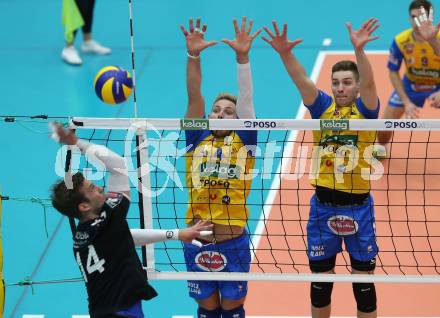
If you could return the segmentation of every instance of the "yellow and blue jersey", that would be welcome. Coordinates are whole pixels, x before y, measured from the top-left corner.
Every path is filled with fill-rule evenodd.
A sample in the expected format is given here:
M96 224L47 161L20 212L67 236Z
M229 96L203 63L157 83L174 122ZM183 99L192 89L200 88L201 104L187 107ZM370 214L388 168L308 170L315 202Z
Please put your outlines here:
M428 42L421 42L415 41L412 29L407 29L399 34L395 37L390 48L390 53L388 63L388 69L396 72L400 70L402 61L405 61L405 68L406 66L405 76L409 81L417 85L420 85L419 89L416 86L414 90L433 90L440 85L440 56L436 56L434 49L430 46ZM440 32L437 36L440 40ZM411 83L405 83L408 85Z
M367 168L369 172L371 161L371 155L367 151L372 151L371 147L367 149L367 147L373 145L376 135L376 131L326 130L321 130L317 131L313 131L314 148L312 156L312 185L336 190L344 192L358 194L370 192L370 185L369 178L361 173ZM367 108L362 101L361 98L357 98L355 102L350 106L337 108L334 98L319 90L319 94L313 104L306 106L309 110L313 119L377 119L379 112L379 101L376 109L373 111ZM351 169L350 164L355 164L358 158L357 164Z
M215 137L210 131L196 130L186 130L186 143L189 147L186 157L186 182L188 190L188 196L187 223L191 222L195 216L210 220L214 223L225 225L235 225L244 227L248 218L249 210L246 204L246 200L250 192L252 177L251 173L255 163L255 152L257 140L257 131L233 131L227 136L223 138Z

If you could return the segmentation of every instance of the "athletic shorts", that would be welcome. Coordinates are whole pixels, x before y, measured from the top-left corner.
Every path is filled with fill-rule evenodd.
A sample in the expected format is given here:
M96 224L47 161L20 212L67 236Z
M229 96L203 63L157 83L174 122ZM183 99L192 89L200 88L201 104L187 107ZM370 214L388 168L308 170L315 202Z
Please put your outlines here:
M310 202L310 215L307 226L308 258L313 261L326 259L332 257L342 251L342 242L344 242L347 252L355 259L361 261L369 261L377 255L378 251L375 234L374 203L371 195L363 205L337 207L321 203L317 199L314 194Z
M184 243L184 255L188 272L249 272L251 259L249 245L249 236L246 231L241 237L215 244L208 244L200 248L192 244ZM222 298L233 300L237 300L246 296L247 292L247 281L202 281L192 280L188 282L189 293L190 297L197 299L204 299L209 297L217 290L219 290Z
M434 86L436 85L419 85L409 81L407 77L404 77L402 81L405 91L412 103L419 107L423 107L426 99L432 94L440 90L440 85ZM389 99L388 104L393 107L403 107L403 103L396 91L393 91Z
M124 310L119 311L115 313L115 317L135 318L144 318L144 316L142 308L141 301L139 301L132 306L131 307Z

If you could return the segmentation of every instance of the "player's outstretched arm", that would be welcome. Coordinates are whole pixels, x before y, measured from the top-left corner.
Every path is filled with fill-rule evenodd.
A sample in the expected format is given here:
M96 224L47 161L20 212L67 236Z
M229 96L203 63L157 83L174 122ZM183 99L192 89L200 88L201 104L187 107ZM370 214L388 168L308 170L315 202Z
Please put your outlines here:
M358 30L354 30L349 22L346 23L352 45L354 49L359 72L360 78L360 95L363 102L368 109L372 110L376 110L378 106L378 98L372 67L364 50L365 45L369 42L376 40L379 36L372 36L372 33L379 27L378 20L374 18L371 18L364 22Z
M287 37L287 24L284 24L282 33L280 33L277 23L273 21L274 32L270 31L267 27L263 27L270 39L263 36L262 39L271 45L280 56L289 75L299 90L305 105L312 105L318 95L318 90L313 82L309 79L303 66L301 65L292 52L292 49L298 44L302 42L302 39L297 39L291 42Z
M249 52L254 39L261 33L262 29L260 29L251 34L253 24L253 20L249 20L249 24L247 25L247 17L242 17L241 26L240 28L236 19L233 20L233 24L236 36L234 40L224 39L222 41L231 47L235 51L237 63L238 91L239 91L237 103L237 113L238 117L243 119L256 118L253 101L253 90L252 75L249 60Z
M178 229L172 230L144 229L131 229L131 233L136 246L142 246L148 244L170 240L180 240L187 243L191 243L195 244L199 246L198 241L193 241L197 238L212 235L212 229L214 225L208 221L199 221L194 225L185 229L177 230Z
M440 38L437 37L440 31L440 21L436 26L434 23L434 11L432 5L428 15L424 7L420 7L418 16L414 18L415 23L418 30L423 39L429 43L434 50L435 54L440 57Z
M186 79L188 99L188 108L185 117L190 118L200 118L204 116L204 100L201 91L201 83L202 77L201 73L200 56L201 52L207 48L218 43L214 41L207 41L204 39L204 35L207 29L207 25L205 23L201 28L201 23L200 18L197 18L195 28L192 17L189 21L189 31L182 24L180 27L185 37L186 41L187 55L188 55L186 69Z
M92 163L104 165L109 172L107 183L107 188L109 192L121 192L128 198L130 198L130 192L128 172L125 159L104 146L94 144L78 138L73 130L66 129L58 123L51 123L52 134L52 138L63 144L70 145L76 145L81 151Z

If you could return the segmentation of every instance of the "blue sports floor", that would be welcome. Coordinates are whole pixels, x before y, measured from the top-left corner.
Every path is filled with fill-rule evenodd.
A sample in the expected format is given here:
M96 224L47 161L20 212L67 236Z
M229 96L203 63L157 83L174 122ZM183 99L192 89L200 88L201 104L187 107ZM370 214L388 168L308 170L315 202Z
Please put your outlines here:
M183 117L186 106L185 71L186 54L184 38L179 28L180 23L186 25L189 17L202 17L202 21L208 24L207 39L233 38L232 18L246 16L254 19L254 29L271 23L272 19L289 24L290 39L301 37L304 41L295 52L309 74L320 49L347 50L351 49L344 23L350 20L356 27L368 17L379 17L381 26L377 33L381 38L367 46L371 50L384 50L388 48L394 35L409 26L406 0L367 1L343 0L299 0L185 1L181 0L145 1L133 0L135 49L139 117ZM101 57L83 55L84 63L82 67L72 67L61 62L60 55L64 43L61 22L61 0L0 0L0 64L3 74L0 78L0 115L32 115L106 117L133 117L132 100L120 106L112 107L100 103L93 90L94 75L103 66L114 64L131 69L129 29L128 0L97 0L93 32L94 38L113 49L113 55ZM3 218L4 276L7 285L17 283L30 275L35 282L79 277L80 273L72 256L70 231L67 220L63 220L52 208L47 208L47 227L50 238L46 236L43 209L39 204L17 201L3 201ZM57 178L54 170L55 154L59 146L47 137L47 125L9 123L1 121L0 126L0 190L3 195L22 198L48 198L48 189ZM267 43L257 38L251 52L251 61L253 70L256 113L259 118L294 118L300 101L298 93L290 81L277 55ZM22 317L26 314L41 315L51 318L58 318L87 313L86 291L83 283L39 284L32 289L13 285L6 288L5 317ZM235 59L232 50L223 43L203 52L203 91L208 106L219 91L236 92ZM187 297L186 282L153 282L160 296L143 306L147 317L169 318L175 315L195 315L196 305ZM324 38L332 38L332 45L325 49L321 45ZM75 43L78 48L82 39L81 34Z

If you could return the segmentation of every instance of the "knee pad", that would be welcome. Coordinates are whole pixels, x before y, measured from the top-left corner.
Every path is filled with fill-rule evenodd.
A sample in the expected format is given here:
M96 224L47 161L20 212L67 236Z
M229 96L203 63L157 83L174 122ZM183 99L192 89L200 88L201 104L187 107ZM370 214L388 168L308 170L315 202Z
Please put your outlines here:
M333 282L312 282L311 285L310 296L312 305L317 308L321 308L326 306L330 304L331 302L331 297L333 286Z
M314 273L319 273L331 271L335 267L336 261L336 255L332 257L327 259L321 260L309 260L309 264L310 270Z
M377 308L377 301L375 287L373 283L353 283L353 290L354 294L357 304L357 308L360 312L369 313L375 311Z
M350 257L351 267L356 270L361 271L366 271L364 272L372 271L375 269L376 265L376 259L375 257L368 261L361 261L354 259L350 254Z
M222 318L245 318L245 311L243 305L240 306L235 308L231 310L228 310L222 309Z
M222 312L220 307L216 309L212 310L208 310L204 308L200 307L198 307L197 314L197 318L220 318Z

